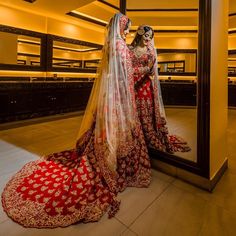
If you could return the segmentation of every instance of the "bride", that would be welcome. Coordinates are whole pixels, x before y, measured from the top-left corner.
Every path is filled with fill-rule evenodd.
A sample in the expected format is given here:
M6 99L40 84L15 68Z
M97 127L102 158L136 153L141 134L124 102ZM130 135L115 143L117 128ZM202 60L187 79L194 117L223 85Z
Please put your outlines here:
M94 84L77 139L75 149L51 154L41 159L26 164L7 184L2 194L2 203L5 211L13 220L26 227L47 228L64 227L77 222L83 222L98 221L106 211L111 218L118 211L120 202L116 195L127 187L146 187L150 184L151 176L150 163L144 137L137 113L134 88L133 71L129 51L125 42L125 36L129 32L130 20L119 12L111 19L107 29L102 59L97 79Z
M162 100L160 84L158 77L157 62L157 57L156 50L154 46L154 31L149 25L141 25L138 29L135 37L130 47L131 53L132 65L134 72L135 93L137 108L143 131L147 145L158 150L171 153L178 152L185 152L190 150L185 141L175 135L169 135L166 119L165 112Z

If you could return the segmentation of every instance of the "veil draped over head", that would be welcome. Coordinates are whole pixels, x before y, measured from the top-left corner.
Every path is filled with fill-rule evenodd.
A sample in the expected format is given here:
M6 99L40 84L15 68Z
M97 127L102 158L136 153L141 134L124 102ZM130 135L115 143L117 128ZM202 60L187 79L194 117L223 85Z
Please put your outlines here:
M156 124L161 124L166 122L166 118L164 106L162 97L161 90L160 82L158 74L158 69L157 52L155 46L154 37L153 37L148 47L149 47L149 49L153 55L155 59L155 61L153 67L153 74L154 72L151 82L152 80L154 101L155 114L158 114L158 117L157 115L155 116L156 122Z
M81 145L83 141L83 137L90 128L94 125L95 141L95 151L96 157L101 159L100 167L103 172L107 172L107 168L109 169L109 173L116 175L117 152L119 147L128 142L131 138L131 132L135 119L135 104L134 95L132 92L133 86L131 77L132 75L132 68L129 64L129 52L124 40L121 37L130 20L124 15L118 12L110 21L106 29L106 34L104 48L103 46L102 58L98 72L98 76L95 81L82 122L78 137L77 146Z

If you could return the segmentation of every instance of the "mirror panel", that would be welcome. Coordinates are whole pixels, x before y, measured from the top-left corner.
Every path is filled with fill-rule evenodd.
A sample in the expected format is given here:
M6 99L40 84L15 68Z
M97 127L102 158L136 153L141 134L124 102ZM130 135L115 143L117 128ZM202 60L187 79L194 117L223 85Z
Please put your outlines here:
M46 41L46 35L41 33L12 27L0 25L0 52L1 50L0 59L0 69L7 70L45 70Z
M78 40L71 39L52 35L50 35L48 41L48 45L52 45L51 48L51 58L49 55L49 66L48 70L51 71L82 72L95 73L99 63L101 56L102 45L95 44Z
M160 49L161 50L157 50L158 60L158 69L159 75L183 75L181 76L187 75L191 75L196 76L197 66L197 50L177 50L179 49L173 50L164 50L164 52Z
M24 35L20 35L4 32L0 32L0 41L1 49L0 64L21 65L36 66L40 66L40 57L41 43L41 39Z
M38 38L23 35L19 35L17 41L17 64L23 65L36 66L40 66L40 56L41 44L41 40Z
M229 50L228 57L228 76L236 77L236 50Z
M169 138L176 141L175 146L178 142L182 147L186 144L192 149L187 152L182 152L176 149L173 153L161 150L152 146L151 150L158 155L166 158L169 160L180 160L183 162L191 162L194 166L197 161L197 95L198 77L197 73L198 69L198 46L199 0L187 1L182 2L164 1L143 2L137 3L137 1L132 0L127 2L127 14L130 18L132 22L131 33L126 42L130 44L135 36L138 26L143 25L150 25L154 31L154 41L157 52L157 63L161 92L165 110Z

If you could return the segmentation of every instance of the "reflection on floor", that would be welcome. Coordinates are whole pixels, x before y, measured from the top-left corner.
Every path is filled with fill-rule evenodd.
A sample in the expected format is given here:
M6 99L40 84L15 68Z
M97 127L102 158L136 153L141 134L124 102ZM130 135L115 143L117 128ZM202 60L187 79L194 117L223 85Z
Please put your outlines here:
M179 152L174 154L185 159L190 160L195 162L196 161L197 153L197 112L196 108L165 108L166 115L167 119L167 122L170 134L174 134L181 137L182 138L186 141L191 149L191 150L192 151L183 153Z
M222 178L216 187L213 193L209 193L194 187L179 180L159 172L153 170L153 179L151 185L148 189L142 189L130 188L123 192L119 196L122 201L121 208L115 218L108 220L106 215L98 223L80 224L73 225L66 228L59 228L51 230L47 229L30 229L24 228L9 219L0 206L0 235L15 236L32 236L55 235L59 236L66 235L106 236L115 235L128 235L153 236L172 235L179 236L212 235L216 236L229 235L236 235L236 152L234 148L236 145L236 110L230 110L229 115L228 145L229 157L229 169ZM76 117L64 120L60 120L0 131L0 138L4 141L0 141L0 193L9 178L28 161L37 159L39 155L61 150L61 149L73 147L81 117Z

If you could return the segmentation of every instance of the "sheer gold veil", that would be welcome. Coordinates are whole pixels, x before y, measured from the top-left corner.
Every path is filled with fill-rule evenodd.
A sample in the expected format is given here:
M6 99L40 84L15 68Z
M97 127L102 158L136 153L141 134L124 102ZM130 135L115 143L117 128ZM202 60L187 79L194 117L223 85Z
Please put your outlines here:
M149 47L149 49L153 55L155 59L155 62L153 66L153 71L154 73L152 81L153 86L154 90L154 102L155 110L158 109L159 109L159 113L161 120L163 120L163 117L166 121L166 116L163 102L160 83L158 72L158 62L157 51L155 47L154 37L153 37L148 47ZM164 121L158 121L157 124L160 122L162 122Z
M86 133L94 124L95 142L95 152L98 158L102 158L104 168L108 167L114 174L116 170L117 151L118 147L124 144L131 139L131 130L135 123L135 106L133 88L131 76L132 76L132 68L128 65L129 57L129 51L124 41L121 36L129 20L127 17L120 13L114 15L106 29L106 34L101 63L98 72L98 76L95 81L83 119L79 132L77 145L80 145L83 141L83 137Z

